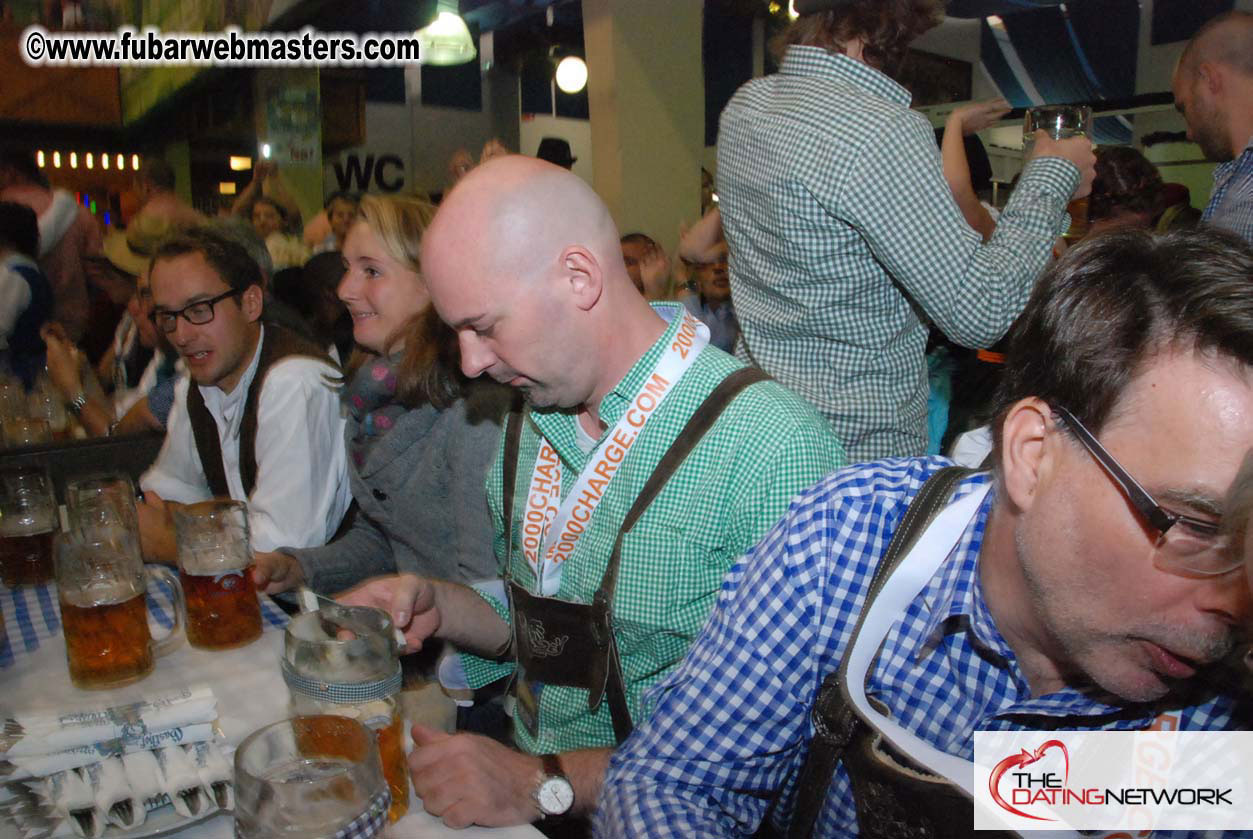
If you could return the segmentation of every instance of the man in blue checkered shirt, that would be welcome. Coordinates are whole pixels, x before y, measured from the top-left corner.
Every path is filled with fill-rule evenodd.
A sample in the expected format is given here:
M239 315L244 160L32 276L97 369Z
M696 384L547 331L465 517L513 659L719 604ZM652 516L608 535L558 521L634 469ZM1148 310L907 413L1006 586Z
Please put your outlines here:
M1253 251L1229 233L1202 229L1160 236L1142 232L1110 234L1079 246L1043 276L1015 330L995 420L993 470L962 479L953 499L991 488L933 573L890 627L865 680L867 695L916 738L941 752L971 761L975 730L1044 729L1248 729L1253 722L1253 696L1233 689L1226 664L1251 605L1241 560L1219 528L1227 492L1253 436ZM596 816L598 836L752 836L768 813L775 828L788 826L795 807L797 775L815 734L810 714L819 685L841 665L872 574L920 485L946 461L919 458L883 460L838 471L795 499L786 517L729 573L710 621L680 667L645 699L653 713L613 757ZM823 795L814 834L828 838L859 835L859 821L848 774L841 763ZM952 828L970 829L971 809L952 811Z
M1214 188L1202 222L1233 231L1253 244L1253 12L1233 11L1214 18L1201 28L1187 46L1176 69L1172 86L1176 106L1188 124L1188 137L1199 145L1206 158L1219 163L1214 172Z

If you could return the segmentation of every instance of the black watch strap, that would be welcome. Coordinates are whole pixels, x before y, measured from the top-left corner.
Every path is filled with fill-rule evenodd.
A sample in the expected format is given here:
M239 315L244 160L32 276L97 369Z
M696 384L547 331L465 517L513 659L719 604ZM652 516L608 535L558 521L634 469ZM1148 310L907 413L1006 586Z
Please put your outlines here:
M561 777L566 777L560 762L559 755L550 753L540 755L541 764L544 776Z

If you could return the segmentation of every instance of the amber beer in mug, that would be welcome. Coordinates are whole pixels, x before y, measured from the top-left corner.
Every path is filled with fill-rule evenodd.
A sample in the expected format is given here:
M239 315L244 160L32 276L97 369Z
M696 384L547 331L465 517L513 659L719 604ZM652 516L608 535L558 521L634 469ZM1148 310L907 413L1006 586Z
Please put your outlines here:
M6 587L13 588L24 585L35 585L49 582L54 576L52 556L54 531L50 529L45 532L25 535L11 535L0 531L0 579Z
M8 588L46 583L53 579L53 539L58 519L56 503L47 476L42 470L29 468L6 469L0 477L0 579Z
M176 530L179 571L187 607L187 634L189 642L195 647L214 650L241 646L258 638L262 631L260 605L251 574L252 557L245 504L230 500L212 500L178 507L173 514Z
M173 649L182 641L178 629L183 621L183 611L176 579L170 570L157 566L146 567L126 544L74 529L61 536L56 547L57 581L70 678L81 689L111 688L139 680L152 671L156 657ZM152 640L147 619L146 594L149 577L161 578L173 589L175 602L175 626L167 637L158 642Z
M218 575L190 574L185 568L179 571L187 608L187 637L192 646L204 649L226 649L247 643L258 637L262 631L260 608L249 567L229 572Z
M71 679L76 686L85 689L107 688L136 681L149 673L154 665L153 646L148 624L145 592L135 593L126 586L112 595L124 599L93 603L93 597L84 598L86 602L75 603L77 595L60 595L61 614Z
M322 740L331 736L340 716L360 721L375 737L382 770L392 796L387 818L394 823L407 812L409 800L409 778L403 745L404 719L398 696L402 680L392 621L384 611L370 608L323 604L318 610L294 616L285 630L283 670L291 696L291 710L295 715L322 723L303 723L306 729L298 733L306 750L327 749Z

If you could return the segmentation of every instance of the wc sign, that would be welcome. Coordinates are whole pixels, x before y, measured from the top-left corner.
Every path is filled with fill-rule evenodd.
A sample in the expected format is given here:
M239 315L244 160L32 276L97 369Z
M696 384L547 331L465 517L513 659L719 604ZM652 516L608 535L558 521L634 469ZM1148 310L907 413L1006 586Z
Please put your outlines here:
M367 192L395 193L405 186L405 164L398 154L360 149L345 153L331 163L333 179L337 190L362 193Z

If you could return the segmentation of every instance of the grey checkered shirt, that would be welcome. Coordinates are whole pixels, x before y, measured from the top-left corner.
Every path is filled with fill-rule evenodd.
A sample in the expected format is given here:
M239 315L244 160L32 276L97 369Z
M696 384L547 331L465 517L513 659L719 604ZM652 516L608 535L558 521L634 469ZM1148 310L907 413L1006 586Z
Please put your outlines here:
M923 116L909 109L909 92L869 66L819 48L791 46L778 73L746 83L734 96L721 117L718 160L718 189L725 233L730 246L733 300L743 333L736 352L809 400L832 424L852 462L923 453L926 446L925 316L959 345L988 347L1005 333L1026 302L1056 238L1067 227L1066 204L1080 177L1074 164L1056 157L1029 163L988 244L965 223L944 180L932 127Z

